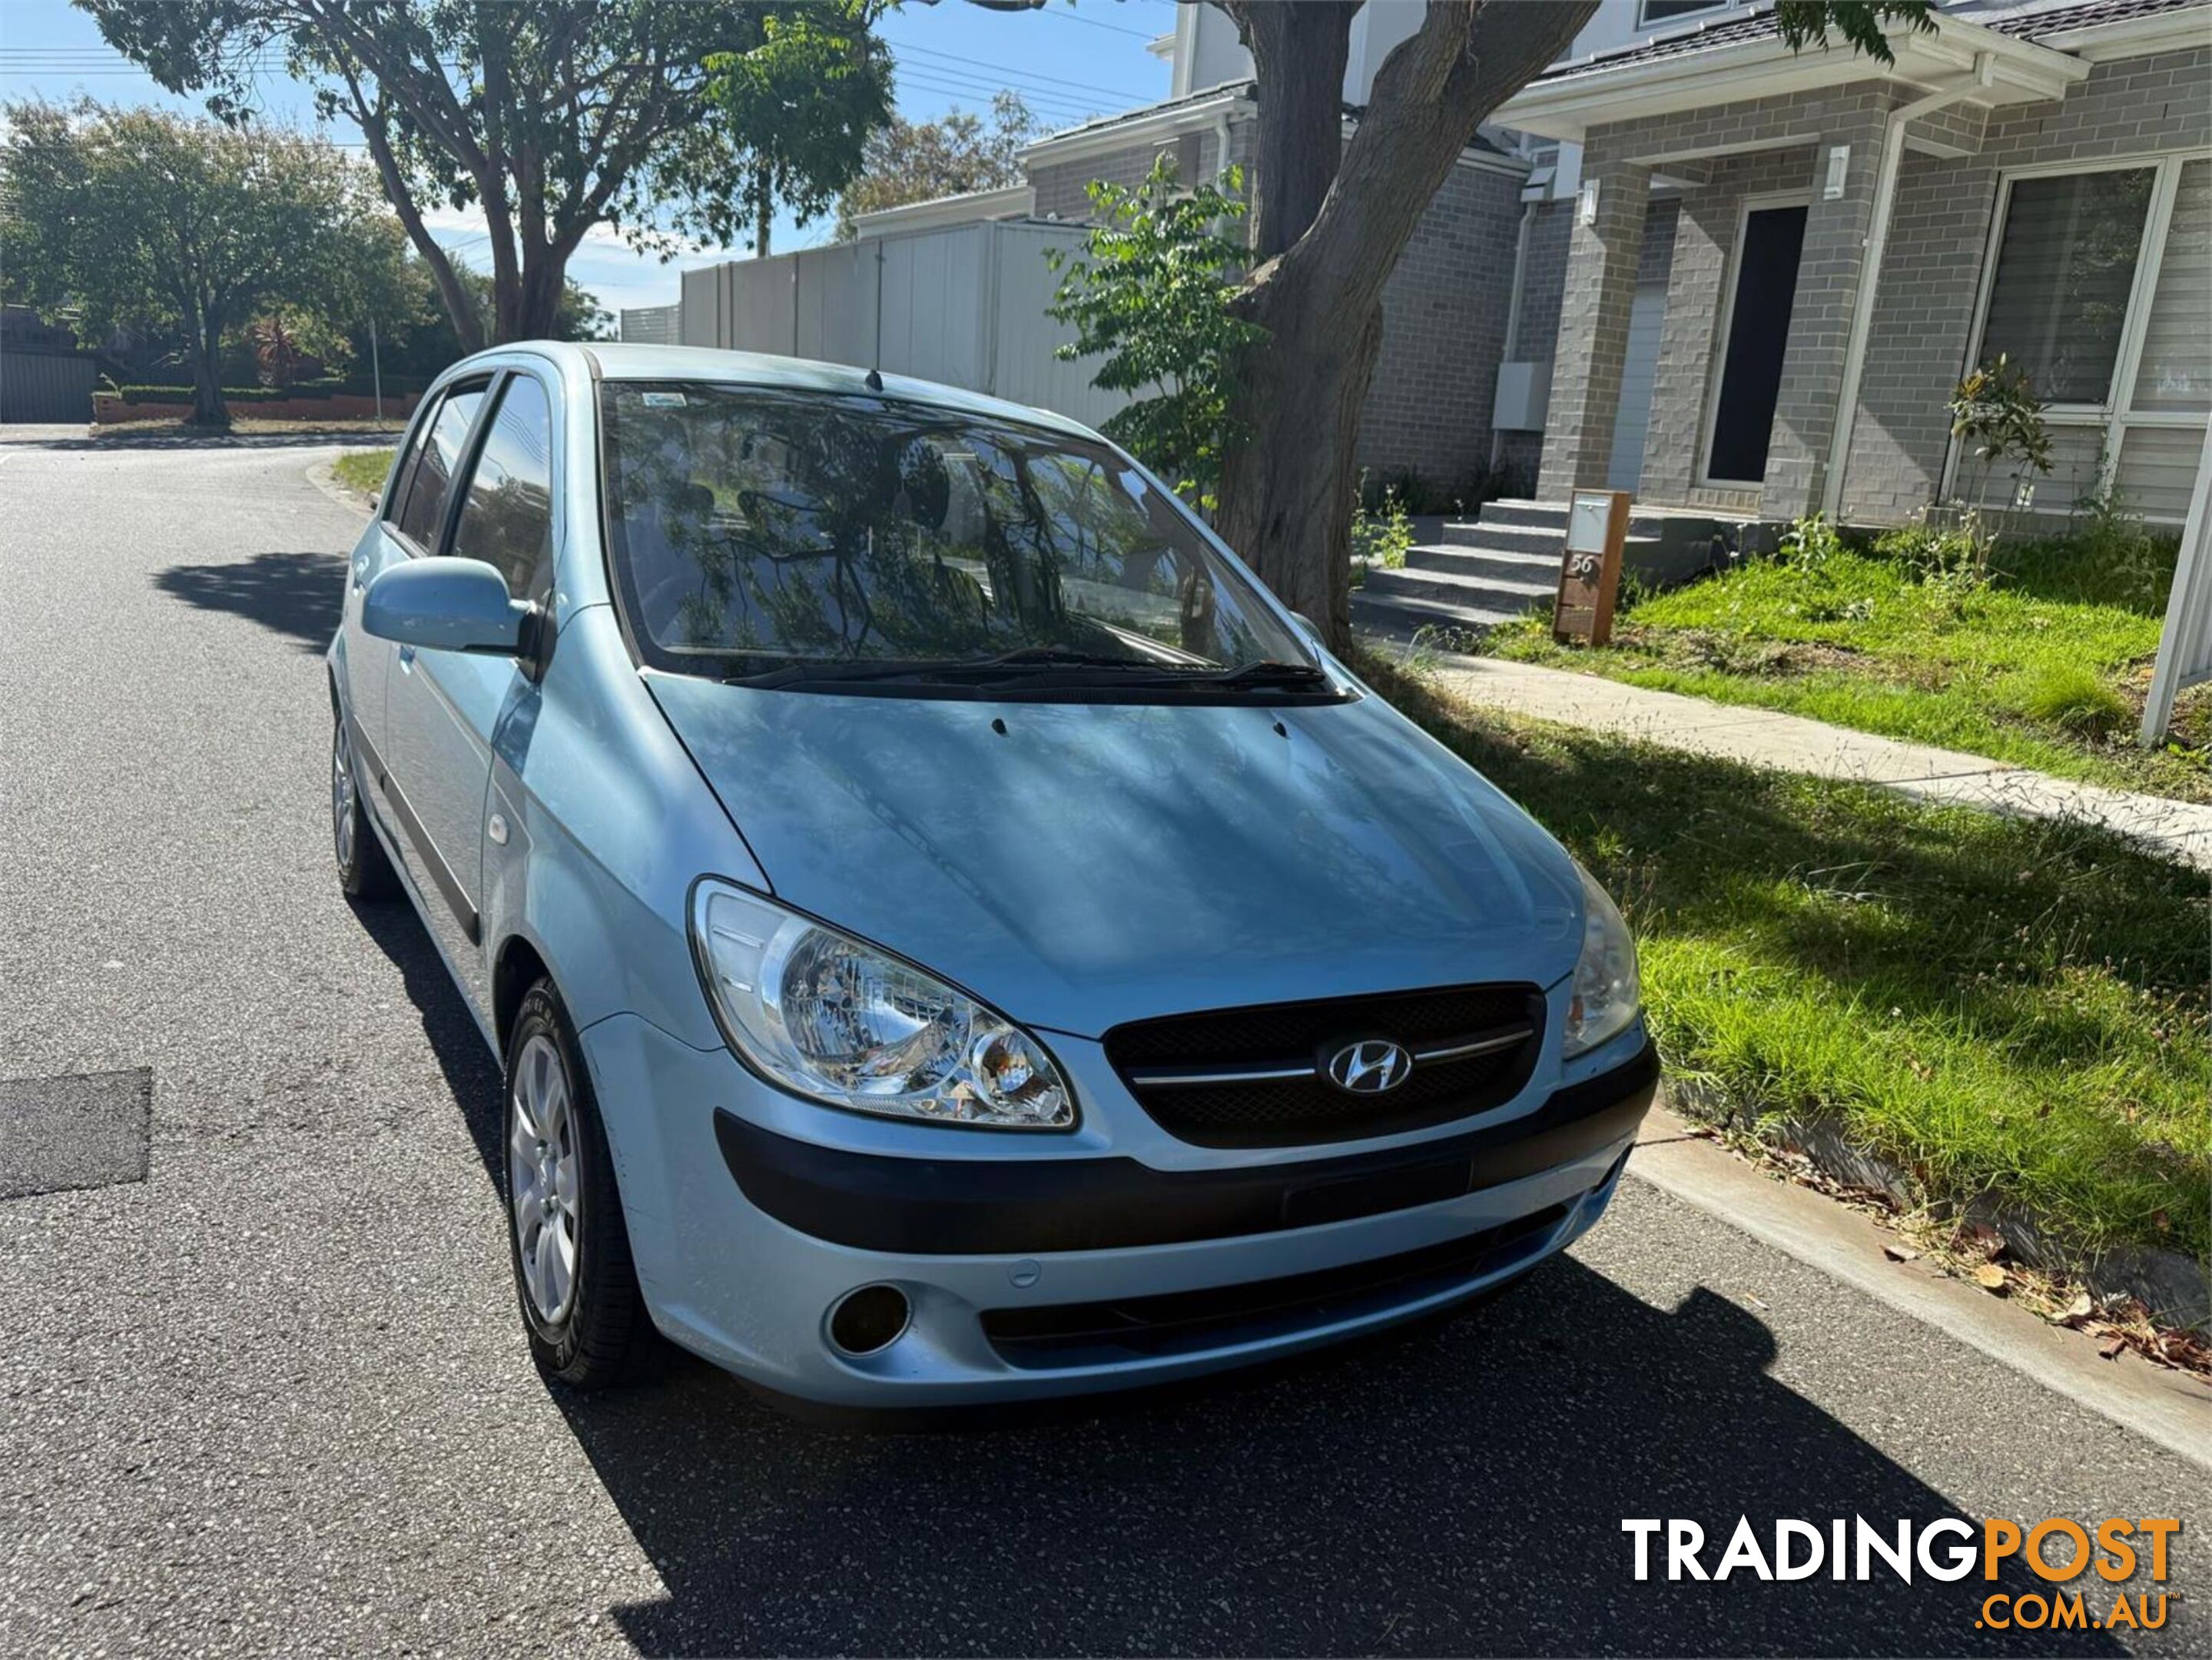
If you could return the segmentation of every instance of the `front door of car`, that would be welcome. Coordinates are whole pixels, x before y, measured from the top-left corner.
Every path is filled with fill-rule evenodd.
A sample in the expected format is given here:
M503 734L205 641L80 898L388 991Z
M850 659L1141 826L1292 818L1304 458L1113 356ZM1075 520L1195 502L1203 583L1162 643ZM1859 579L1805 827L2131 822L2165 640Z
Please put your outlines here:
M395 805L407 840L410 866L444 946L482 1009L489 1006L480 941L487 806L495 735L513 703L534 691L526 666L509 658L401 646L395 654L386 702L391 750L386 762L405 803ZM530 374L510 373L489 390L464 453L441 549L454 556L483 560L501 571L514 598L542 606L550 605L553 569L550 401L544 385Z

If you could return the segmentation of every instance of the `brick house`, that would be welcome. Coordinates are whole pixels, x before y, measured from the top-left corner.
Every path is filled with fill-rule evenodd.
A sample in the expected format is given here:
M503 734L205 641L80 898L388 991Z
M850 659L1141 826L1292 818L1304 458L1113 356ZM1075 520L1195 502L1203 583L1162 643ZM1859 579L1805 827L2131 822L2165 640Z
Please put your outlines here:
M2212 11L2197 0L1965 0L1939 11L1934 33L1895 35L1890 67L1842 48L1794 53L1778 40L1770 7L1669 8L1677 26L1559 64L1504 106L1498 119L1538 138L1578 149L1537 495L1555 501L1576 485L1633 489L1641 503L1786 520L1820 510L1852 522L1896 522L1933 502L1978 493L1993 505L2012 504L2020 482L1961 462L1944 406L1963 371L2003 353L2032 374L2057 444L2054 475L2032 482L2034 507L2061 512L2106 481L2148 518L2178 523L2185 514L2212 404Z

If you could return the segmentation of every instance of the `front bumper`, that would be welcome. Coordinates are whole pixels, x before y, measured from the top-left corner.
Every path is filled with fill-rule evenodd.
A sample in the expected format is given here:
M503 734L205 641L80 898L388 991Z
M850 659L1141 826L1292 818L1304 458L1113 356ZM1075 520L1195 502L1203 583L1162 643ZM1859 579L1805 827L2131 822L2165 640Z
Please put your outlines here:
M1133 1387L1296 1353L1453 1305L1524 1271L1588 1229L1608 1202L1658 1077L1650 1045L1621 1064L1566 1086L1516 1119L1379 1152L1201 1170L1162 1171L1125 1157L915 1158L799 1140L721 1105L762 1088L724 1051L696 1051L636 1017L617 1016L582 1034L617 1165L634 1253L648 1306L667 1335L761 1385L815 1401L861 1407L957 1405ZM841 1354L826 1332L830 1308L849 1290L878 1283L896 1286L913 1310L903 1335L865 1357Z

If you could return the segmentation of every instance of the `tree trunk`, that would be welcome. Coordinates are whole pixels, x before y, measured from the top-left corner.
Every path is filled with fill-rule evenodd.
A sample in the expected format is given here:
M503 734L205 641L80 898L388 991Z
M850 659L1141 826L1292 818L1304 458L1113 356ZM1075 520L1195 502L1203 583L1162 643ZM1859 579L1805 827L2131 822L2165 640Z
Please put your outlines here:
M227 430L232 421L222 393L221 342L223 321L220 313L204 309L195 320L192 349L194 380L194 405L190 425Z
M1314 220L1338 172L1342 153L1343 90L1351 25L1362 0L1258 0L1234 6L1231 11L1254 58L1259 116L1253 170L1252 244L1256 258L1266 259L1286 250Z
M557 257L552 250L532 249L526 252L512 301L500 307L501 314L510 319L514 332L500 335L497 344L522 340L554 338L565 283L565 257Z
M763 164L757 169L754 188L756 227L755 258L767 258L770 251L773 194L770 170Z
M1246 353L1229 395L1231 422L1242 435L1225 457L1216 520L1224 538L1249 561L1279 597L1316 625L1333 647L1349 642L1349 536L1360 417L1381 343L1382 288L1421 217L1482 119L1553 61L1597 8L1595 0L1431 0L1419 29L1392 51L1376 74L1367 107L1316 205L1305 175L1257 179L1259 212L1270 217L1267 236L1284 251L1259 265L1238 305L1242 313L1269 330L1270 340ZM1258 154L1300 154L1309 172L1321 164L1323 131L1332 155L1340 143L1340 120L1334 102L1324 115L1311 85L1299 100L1271 98L1261 68ZM1260 41L1270 34L1273 13L1296 8L1229 3L1261 65ZM1271 125L1291 118L1293 108L1310 130L1303 149L1269 133Z
M1338 644L1349 637L1349 529L1357 488L1356 453L1360 417L1382 340L1380 302L1370 302L1358 321L1336 311L1321 312L1287 289L1264 283L1252 291L1249 315L1272 331L1270 342L1250 355L1237 390L1238 402L1250 410L1245 439L1225 457L1216 524L1224 539L1244 554L1272 591Z

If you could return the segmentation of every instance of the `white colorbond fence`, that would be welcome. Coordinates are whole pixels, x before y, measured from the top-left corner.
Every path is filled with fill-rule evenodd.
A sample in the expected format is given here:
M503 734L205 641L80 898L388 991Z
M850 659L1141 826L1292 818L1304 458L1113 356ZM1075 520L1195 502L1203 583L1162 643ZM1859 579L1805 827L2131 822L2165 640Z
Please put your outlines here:
M1048 409L1094 426L1128 402L1126 393L1100 392L1089 384L1098 361L1060 362L1054 351L1073 331L1046 315L1059 280L1044 261L1048 247L1079 252L1085 234L1079 227L1019 220L988 222L884 236L760 259L731 262L683 274L681 344L815 359L928 380Z
M2163 630L2139 734L2142 744L2152 746L2164 739L2178 691L2212 678L2212 433L2208 433L2201 453Z

